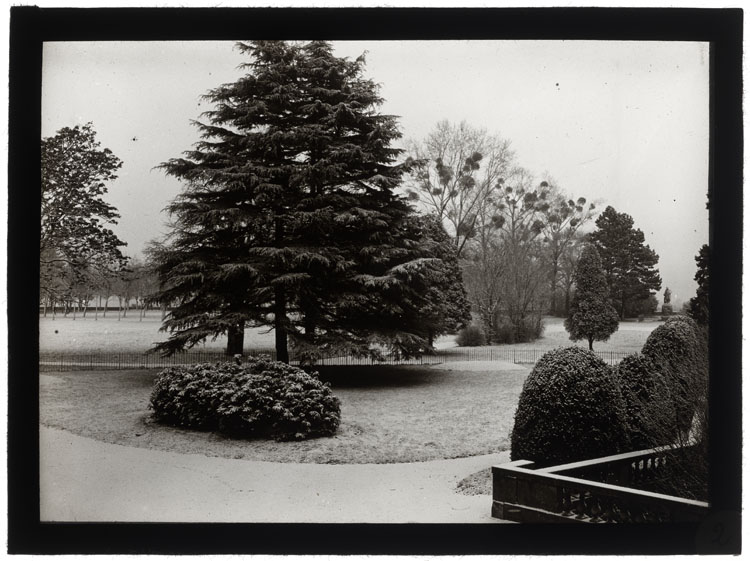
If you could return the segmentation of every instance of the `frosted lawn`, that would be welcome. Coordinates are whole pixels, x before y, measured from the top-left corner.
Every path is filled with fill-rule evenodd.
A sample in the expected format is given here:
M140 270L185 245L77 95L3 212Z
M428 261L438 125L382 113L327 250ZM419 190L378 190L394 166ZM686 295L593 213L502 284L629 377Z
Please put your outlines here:
M53 320L51 316L39 318L40 341L40 352L144 352L150 349L154 343L166 340L169 334L158 331L161 326L161 311L150 311L141 322L137 310L132 310L128 316L118 321L116 313L109 312L106 318L99 317L97 321L90 313L85 319L79 315L74 321L71 314L66 318L60 315ZM659 321L621 321L618 331L606 342L594 342L594 351L636 352L640 350L651 331L659 325ZM569 340L561 318L544 318L545 328L542 338L534 342L512 345L518 349L538 349L543 350L572 345L587 346L585 340L574 343ZM245 332L245 348L274 348L274 333L266 328L248 328ZM226 337L222 336L213 341L207 340L204 344L196 346L193 350L222 351L226 345ZM446 336L436 340L436 348L445 348L455 346L454 337ZM509 348L510 344L502 347Z

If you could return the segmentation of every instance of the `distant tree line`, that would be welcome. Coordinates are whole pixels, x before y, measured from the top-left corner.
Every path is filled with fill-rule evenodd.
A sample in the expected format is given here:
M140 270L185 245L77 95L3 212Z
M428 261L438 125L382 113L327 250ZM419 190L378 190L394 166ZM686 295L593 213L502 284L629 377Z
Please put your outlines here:
M40 313L45 317L54 316L58 313L75 318L79 313L83 318L92 313L97 320L100 315L105 319L108 312L115 308L118 317L126 317L131 308L137 310L141 320L148 310L160 308L165 315L168 305L153 299L158 290L158 277L150 265L138 259L128 259L122 268L98 270L91 268L72 274L64 274L53 279L52 290L47 283L41 286L40 297Z

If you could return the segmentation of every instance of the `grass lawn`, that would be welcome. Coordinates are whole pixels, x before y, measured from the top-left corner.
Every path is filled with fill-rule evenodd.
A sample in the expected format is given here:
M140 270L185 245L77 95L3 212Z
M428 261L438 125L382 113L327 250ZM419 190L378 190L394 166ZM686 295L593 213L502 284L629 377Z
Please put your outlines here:
M46 373L40 376L40 409L41 423L111 443L185 453L276 462L341 463L398 463L473 456L507 450L518 397L529 369L499 362L490 365L467 362L438 366L345 366L320 368L322 378L330 382L342 405L342 424L334 437L295 442L232 440L215 433L181 430L152 423L147 404L156 371L143 370ZM167 336L159 332L161 313L154 311L141 321L136 313L119 321L110 311L107 318L40 318L40 348L43 352L144 351ZM656 321L622 322L610 341L593 345L596 351L638 352L652 330L660 324ZM500 347L542 350L571 345L560 318L545 318L544 337L531 343ZM489 470L474 474L459 484L459 491L471 494L488 492ZM273 332L258 328L246 330L245 348L273 347ZM222 350L226 342L223 337L200 346L206 350ZM436 346L443 348L456 345L450 335L439 339Z
M40 352L143 352L152 347L155 342L164 341L169 335L159 331L161 324L161 311L150 311L141 322L136 311L131 310L130 315L118 321L116 312L110 310L106 318L99 317L96 321L90 311L85 319L79 315L74 321L71 314L66 318L59 315L53 320L51 316L39 318ZM659 321L629 322L620 322L619 330L606 342L594 342L594 350L635 352L640 350L651 331L659 325ZM545 329L542 337L534 342L511 345L498 345L497 348L538 349L542 350L571 345L588 346L584 340L574 343L569 340L561 318L546 317L544 321ZM274 344L274 333L266 328L248 328L245 332L245 348L272 348ZM213 341L207 341L194 350L221 351L226 347L226 337L222 336ZM443 348L455 346L454 336L445 336L436 340L436 347Z
M649 334L662 323L654 320L640 322L634 321L620 321L618 330L606 342L594 342L593 347L595 351L636 352L640 351ZM574 342L569 340L569 335L564 327L563 318L546 317L543 319L544 325L544 331L541 338L533 342L510 345L500 345L496 347L514 347L518 349L538 349L543 350L577 345L588 349L588 341L582 341Z
M282 462L337 463L385 463L422 461L488 454L507 449L517 401L528 368L499 363L490 370L479 370L470 364L457 363L450 366L459 370L421 366L326 367L321 369L321 378L330 382L342 405L342 422L336 436L297 442L277 442L265 440L232 440L215 433L191 431L162 426L151 421L148 408L149 397L156 372L147 370L124 371L47 373L40 376L40 417L43 424L111 443L183 453L195 453L228 458Z
M74 321L71 313L67 318L58 314L54 320L49 313L47 317L39 317L39 334L40 352L144 352L150 349L154 344L168 339L168 333L160 332L161 322L161 311L151 310L141 321L137 310L131 310L128 316L118 321L116 311L109 310L106 318L101 317L101 311L97 320L90 311L85 319L79 314ZM245 347L274 347L274 333L264 329L253 328L245 330ZM221 351L226 347L226 337L222 336L213 341L209 340L203 344L196 346L194 350Z

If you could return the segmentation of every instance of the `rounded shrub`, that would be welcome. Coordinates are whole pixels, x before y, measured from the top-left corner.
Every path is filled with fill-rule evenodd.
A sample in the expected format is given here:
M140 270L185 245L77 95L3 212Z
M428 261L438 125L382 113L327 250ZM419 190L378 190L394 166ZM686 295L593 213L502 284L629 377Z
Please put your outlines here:
M645 449L673 443L676 433L676 422L675 413L668 384L656 363L646 356L638 353L625 356L615 369L623 398L630 441L630 447L634 450Z
M479 326L475 324L472 324L460 330L457 335L456 340L457 345L462 347L467 346L480 346L485 345L486 341L485 335L483 329Z
M158 375L151 395L150 404L154 419L162 423L194 429L216 430L238 437L270 437L281 441L333 435L340 424L340 403L326 383L321 382L315 373L308 373L299 368L262 357L251 357L245 364L225 363L185 365L167 368Z
M629 448L624 404L618 383L610 367L593 352L580 347L556 348L543 355L525 381L518 405L511 437L511 460L529 460L545 465L571 462L618 453Z
M642 349L642 354L658 365L668 384L676 412L678 428L683 432L690 429L695 412L704 404L707 398L708 370L708 354L707 337L695 321L686 316L672 316L651 332Z
M503 318L495 330L495 336L493 342L504 344L512 344L529 342L537 340L542 336L544 329L541 317L535 315L521 319L515 324L508 318Z

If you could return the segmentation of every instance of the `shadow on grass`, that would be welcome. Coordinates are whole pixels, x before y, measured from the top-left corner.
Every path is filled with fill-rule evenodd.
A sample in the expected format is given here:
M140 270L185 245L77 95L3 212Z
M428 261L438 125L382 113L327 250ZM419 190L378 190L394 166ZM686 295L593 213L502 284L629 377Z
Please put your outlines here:
M363 389L394 388L407 388L439 383L446 376L444 372L431 370L423 366L395 365L357 365L355 366L316 366L308 369L318 373L320 379L331 384L332 388L359 388ZM82 370L62 372L47 371L43 373L58 378L84 380L88 377L95 380L97 384L106 383L108 376L110 381L124 388L152 388L157 375L163 370L159 369L103 370Z
M442 372L433 371L423 366L407 366L379 365L365 366L359 365L357 366L319 366L311 369L317 371L321 380L330 383L333 389L340 388L405 388L439 383Z

